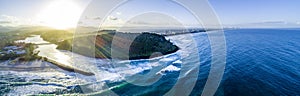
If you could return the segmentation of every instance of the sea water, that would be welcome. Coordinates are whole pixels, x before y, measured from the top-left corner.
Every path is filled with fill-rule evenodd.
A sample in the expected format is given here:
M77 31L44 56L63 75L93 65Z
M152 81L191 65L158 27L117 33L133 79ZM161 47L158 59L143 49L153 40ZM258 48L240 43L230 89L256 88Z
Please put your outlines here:
M182 78L190 78L184 80L185 85L190 85L196 80L195 86L192 86L190 95L201 95L209 74L212 61L211 48L210 41L206 33L196 33L192 34L188 34L165 37L181 48L175 53L151 59L136 60L116 61L97 59L82 56L71 52L58 50L61 54L68 56L84 69L89 69L90 66L85 66L85 64L91 64L98 67L93 69L97 76L87 76L63 70L47 62L39 61L32 61L26 64L13 66L8 62L1 62L0 81L0 95L21 95L44 94L86 94L90 95L97 94L104 95L110 92L116 95L161 95L165 94ZM234 30L225 30L226 46L226 54L219 54L226 56L226 65L224 74L221 82L215 95L224 95L229 96L242 95L300 95L300 89L300 29L236 29ZM149 80L142 85L133 81L145 81ZM184 73L187 74L198 74L197 77L188 75L180 75ZM187 88L190 86L182 86L182 88ZM140 78L143 74L145 78ZM25 69L31 68L30 71Z

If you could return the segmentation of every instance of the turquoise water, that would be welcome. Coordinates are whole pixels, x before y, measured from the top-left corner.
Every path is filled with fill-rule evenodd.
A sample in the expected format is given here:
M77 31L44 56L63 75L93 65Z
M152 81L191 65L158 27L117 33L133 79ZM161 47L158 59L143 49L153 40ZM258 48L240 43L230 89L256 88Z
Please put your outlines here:
M149 60L120 61L112 62L108 60L94 59L85 57L65 51L60 52L75 59L84 69L88 69L93 66L85 66L81 64L94 64L96 69L93 69L97 76L87 76L65 71L46 62L38 61L34 61L23 64L12 65L7 62L2 62L0 72L0 95L20 95L43 94L75 94L98 95L106 95L112 92L116 95L163 95L170 91L179 79L185 78L184 83L177 91L188 90L188 85L192 85L193 79L197 80L195 86L190 90L192 95L201 95L203 89L208 77L211 65L211 48L209 40L206 33L196 33L192 34L179 35L167 37L169 39L181 48L178 52ZM261 95L300 95L300 79L300 29L237 29L235 30L225 30L226 44L227 51L226 58L226 69L221 83L215 95L238 96L248 95L252 96ZM142 85L134 81L146 81ZM197 77L188 74L196 74L199 72ZM30 71L25 69L31 68Z

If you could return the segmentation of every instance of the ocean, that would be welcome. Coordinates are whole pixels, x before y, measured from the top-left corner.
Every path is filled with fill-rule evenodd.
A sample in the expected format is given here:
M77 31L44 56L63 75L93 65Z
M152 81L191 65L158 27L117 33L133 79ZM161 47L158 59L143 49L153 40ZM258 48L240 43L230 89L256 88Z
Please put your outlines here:
M96 76L86 76L76 73L65 71L47 62L39 61L32 61L24 64L12 63L8 61L0 63L0 95L10 95L14 96L19 95L59 94L86 95L119 95L123 96L132 95L146 95L157 96L166 94L171 95L178 94L201 95L207 82L212 62L212 56L210 40L205 32L200 33L186 34L165 37L181 48L175 53L156 58L139 60L115 61L85 57L67 51L55 50L54 51L71 59L65 62L78 63L73 66L78 66L83 69L92 69ZM224 73L221 81L215 93L216 96L233 96L292 95L300 95L300 29L232 29L230 30L225 30L226 54L218 54L226 57L226 63ZM217 38L221 35L211 35Z

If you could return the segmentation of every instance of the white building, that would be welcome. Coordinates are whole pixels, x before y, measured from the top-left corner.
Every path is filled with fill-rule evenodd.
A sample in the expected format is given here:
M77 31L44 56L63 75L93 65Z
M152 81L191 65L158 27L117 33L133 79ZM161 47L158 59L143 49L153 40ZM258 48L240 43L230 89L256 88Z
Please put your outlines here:
M26 50L22 49L22 47L12 46L9 46L5 47L2 49L6 51L1 52L0 55L2 54L6 55L4 54L13 54L13 53L17 55L19 55L26 54Z
M26 54L26 51L24 50L17 50L16 49L15 54L19 55Z

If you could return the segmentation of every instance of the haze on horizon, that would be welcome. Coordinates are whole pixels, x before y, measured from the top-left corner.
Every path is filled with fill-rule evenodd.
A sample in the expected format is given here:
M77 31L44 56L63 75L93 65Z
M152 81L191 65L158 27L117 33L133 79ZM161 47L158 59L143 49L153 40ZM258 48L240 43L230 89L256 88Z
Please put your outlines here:
M97 13L92 11L88 12L89 14L82 15L82 13L92 0L25 0L0 0L0 26L8 27L27 26L45 26L60 29L74 28L78 25L83 26L90 26L97 27L94 22L100 22L104 17L99 17ZM208 0L218 16L220 21L224 27L265 27L276 28L280 27L285 28L298 28L300 24L300 10L298 10L298 6L300 3L300 1L294 0L251 0L247 1L237 0ZM130 16L130 14L123 14L128 13L135 11L137 12L141 11L137 8L141 8L144 6L139 6L141 2L136 2L130 5L137 7L136 9L125 7L120 10L115 11L109 16L106 19L110 20L110 23L106 26L122 25ZM174 6L170 7L160 6L153 6L153 10L154 9L168 10L166 9L177 10L172 15L190 26L198 26L194 18L190 15L186 14L182 8ZM161 23L162 26L170 22L161 20L157 22L153 19L146 20L136 21L131 25L141 25L146 24L160 26L156 23ZM153 1L153 3L162 4L160 3L168 2L167 0L161 1ZM152 18L154 16L149 15L148 18ZM146 14L144 18L147 18Z

